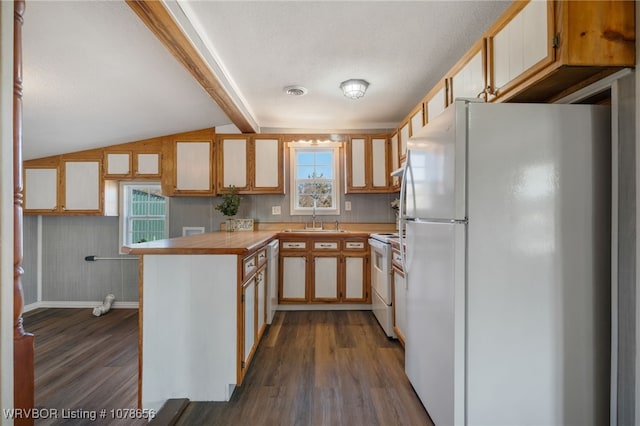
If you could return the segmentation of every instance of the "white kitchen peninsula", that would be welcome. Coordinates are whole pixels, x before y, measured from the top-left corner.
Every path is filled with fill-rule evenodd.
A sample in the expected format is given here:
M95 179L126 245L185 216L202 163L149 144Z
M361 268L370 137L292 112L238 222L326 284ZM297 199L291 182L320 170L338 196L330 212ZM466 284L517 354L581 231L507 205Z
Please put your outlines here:
M137 244L127 248L128 253L140 256L139 267L140 328L138 401L141 408L159 410L166 400L172 398L187 398L198 401L228 401L235 387L241 383L265 326L259 315L264 316L264 309L259 309L257 301L265 298L258 293L265 290L266 244L278 235L274 231L257 232L218 232Z

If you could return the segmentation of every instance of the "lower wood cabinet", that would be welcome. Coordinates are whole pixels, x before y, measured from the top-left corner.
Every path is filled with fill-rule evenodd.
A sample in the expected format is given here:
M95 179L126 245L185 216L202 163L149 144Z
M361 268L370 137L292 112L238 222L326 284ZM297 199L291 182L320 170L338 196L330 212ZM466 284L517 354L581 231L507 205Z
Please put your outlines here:
M329 303L370 303L369 258L366 238L355 238L346 236L341 238L331 237L320 238L316 237L289 239L282 239L280 247L280 272L279 303L286 304Z
M266 327L266 313L267 269L266 258L262 258L256 254L245 257L242 262L244 272L247 265L258 264L249 274L244 274L245 278L242 284L241 307L242 316L241 329L241 334L238 339L240 346L241 360L240 364L241 378L244 377L257 348L259 342Z

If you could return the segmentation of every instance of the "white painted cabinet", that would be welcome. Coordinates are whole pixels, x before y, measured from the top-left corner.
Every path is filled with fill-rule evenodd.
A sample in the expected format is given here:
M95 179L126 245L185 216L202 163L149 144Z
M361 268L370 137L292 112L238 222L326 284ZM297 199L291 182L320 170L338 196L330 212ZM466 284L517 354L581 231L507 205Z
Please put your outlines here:
M258 194L263 193L284 193L283 172L283 146L279 137L273 136L217 135L217 142L220 152L218 170L218 186L223 189L233 185L242 193Z
M407 284L404 273L394 267L393 272L394 298L393 300L394 318L394 331L403 344L406 344L405 335L406 337L407 321L407 313L406 309L407 305Z
M357 255L355 254L344 254L344 293L343 300L353 302L366 302L368 297L368 292L366 286L367 269L366 254Z
M414 112L410 119L410 125L411 135L412 135L418 132L424 125L423 116L423 112L422 108L420 108L415 112Z
M161 153L134 153L134 157L133 172L136 177L159 177L161 174Z
M247 177L248 153L248 147L249 143L248 139L233 138L235 139L222 139L221 144L222 167L221 168L223 176L222 179L222 187L226 188L230 186L234 186L241 190L245 190L249 188L249 183Z
M306 302L307 298L306 289L306 272L307 258L306 254L283 254L281 250L281 257L280 272L281 276L280 301L297 301Z
M427 118L429 120L431 120L443 112L446 107L446 86L443 85L440 89L436 91L432 97L426 102Z
M407 148L407 144L410 134L410 125L407 121L400 129L398 134L400 147L400 156L401 162L406 156Z
M347 181L348 192L353 192L356 190L366 190L367 186L366 165L366 138L352 138L349 145L350 155L349 163L350 167L350 173L348 170L348 177L350 174L351 182Z
M391 160L391 165L390 170L393 171L397 170L400 166L399 144L398 141L398 134L394 133L390 138ZM400 184L400 177L396 176L391 178L391 186L393 190L399 190Z
M102 206L102 190L101 161L84 160L63 160L62 164L64 188L62 206L62 210L68 212L73 212L92 213L101 212Z
M243 359L244 365L248 365L254 348L256 333L255 322L256 318L255 314L256 306L256 281L255 276L243 284L243 294L242 298L244 330L243 353Z
M372 169L371 173L372 177L372 188L386 191L388 188L388 183L390 171L388 169L388 161L387 148L388 144L386 138L371 138Z
M25 200L24 211L36 213L41 212L55 212L58 208L58 167L42 167L24 168L24 184Z
M313 282L312 289L313 287L312 301L318 301L333 302L338 301L339 295L338 291L339 279L339 273L340 255L313 255Z
M132 173L132 152L105 152L104 158L105 166L105 178L129 177Z
M277 138L266 138L256 137L253 139L254 155L254 169L252 185L252 189L254 193L284 193L283 176L283 150L281 141Z
M460 70L451 77L451 100L458 98L479 98L483 97L486 86L483 57L484 52L481 48L471 58Z
M175 183L175 194L185 194L202 195L213 194L212 174L213 168L213 145L211 141L177 141L175 145L175 161L174 165Z
M266 301L267 279L267 270L265 265L256 273L256 298L257 302L256 311L256 325L257 323L256 333L258 337L257 342L262 334L266 325Z
M522 10L493 35L489 37L490 51L489 59L491 80L491 94L497 96L509 89L508 85L512 85L526 72L531 72L536 64L540 63L544 64L549 63L553 60L553 53L551 47L549 18L551 14L548 9L553 7L553 2L532 0Z
M346 154L345 158L346 166L346 193L358 193L387 192L390 190L389 183L389 156L390 152L388 137L366 136L361 137L353 137L346 143Z

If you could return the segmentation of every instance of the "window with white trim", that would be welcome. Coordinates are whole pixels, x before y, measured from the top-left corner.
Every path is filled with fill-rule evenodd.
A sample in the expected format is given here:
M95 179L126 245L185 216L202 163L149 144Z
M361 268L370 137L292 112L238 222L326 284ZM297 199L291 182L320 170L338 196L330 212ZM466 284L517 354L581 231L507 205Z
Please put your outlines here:
M168 206L168 198L162 195L160 184L123 182L120 187L121 197L120 231L121 246L126 245L168 238L168 222L167 218Z
M336 215L340 213L339 170L338 162L340 145L336 143L290 143L290 158L291 214L296 215Z

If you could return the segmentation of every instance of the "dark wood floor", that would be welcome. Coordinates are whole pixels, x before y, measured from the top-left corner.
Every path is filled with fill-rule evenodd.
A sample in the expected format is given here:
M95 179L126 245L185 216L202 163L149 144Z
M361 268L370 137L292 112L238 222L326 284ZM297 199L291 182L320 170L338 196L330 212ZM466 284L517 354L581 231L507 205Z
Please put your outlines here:
M230 402L191 402L177 424L186 426L202 425L433 425L410 385L403 369L403 351L397 341L387 339L371 313L367 311L305 311L301 312L278 312L271 327L265 332L243 385L237 388ZM90 309L42 309L24 314L26 329L36 334L36 406L43 408L99 410L103 409L135 408L137 400L137 345L138 333L137 310L113 310L101 317L92 317ZM38 420L35 425L143 425L144 421L113 420L109 413L104 420L76 419Z
M191 402L177 424L186 426L197 425L395 425L433 425L404 373L404 353L397 341L387 339L370 311L305 311L301 312L278 312L272 325L265 334L242 386L236 389L230 402Z
M115 309L100 317L93 317L91 309L40 309L24 314L25 329L35 334L35 405L39 408L57 409L58 419L43 419L35 421L36 425L143 425L145 421L115 421L111 417L110 409L137 408L137 379L138 311L134 309ZM62 410L108 410L105 419L62 419ZM67 411L66 417L71 417Z

